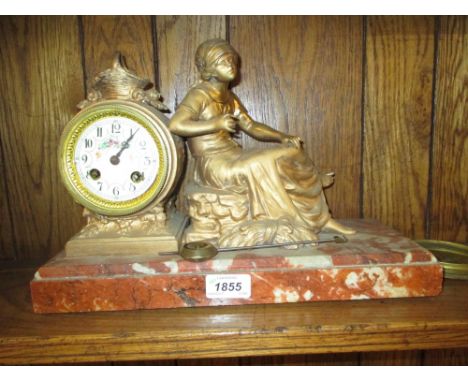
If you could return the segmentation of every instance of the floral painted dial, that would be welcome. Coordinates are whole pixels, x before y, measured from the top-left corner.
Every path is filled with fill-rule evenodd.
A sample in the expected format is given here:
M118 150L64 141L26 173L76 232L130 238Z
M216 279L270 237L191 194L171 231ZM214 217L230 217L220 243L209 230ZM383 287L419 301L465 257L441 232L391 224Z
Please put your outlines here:
M105 215L118 216L133 213L143 209L156 198L164 186L168 165L168 151L165 138L158 120L154 120L145 110L123 104L124 105L100 105L86 109L71 121L63 134L59 152L61 173L65 184L76 200L92 211Z

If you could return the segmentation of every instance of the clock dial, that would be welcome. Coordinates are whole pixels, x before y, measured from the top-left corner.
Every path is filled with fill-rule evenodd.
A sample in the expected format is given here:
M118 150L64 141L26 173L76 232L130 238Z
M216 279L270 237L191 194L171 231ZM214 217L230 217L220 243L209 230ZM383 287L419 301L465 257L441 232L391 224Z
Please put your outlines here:
M82 133L76 144L75 157L75 165L80 179L85 187L101 198L116 201L126 201L137 198L142 195L149 189L156 179L160 165L158 147L148 131L135 121L125 117L120 116L103 118L89 125Z
M114 216L125 215L140 211L153 202L167 191L168 181L173 178L172 162L174 161L169 141L170 134L164 124L144 107L120 101L109 101L85 109L71 121L63 133L59 151L60 157L60 169L65 185L79 203L99 214Z

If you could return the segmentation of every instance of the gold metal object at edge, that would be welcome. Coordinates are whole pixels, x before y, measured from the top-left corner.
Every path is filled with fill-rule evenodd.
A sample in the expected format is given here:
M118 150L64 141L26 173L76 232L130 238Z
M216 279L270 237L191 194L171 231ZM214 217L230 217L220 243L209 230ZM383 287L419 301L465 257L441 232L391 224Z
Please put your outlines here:
M452 242L435 240L416 240L417 243L434 254L444 268L444 277L452 279L468 279L468 246L464 244Z

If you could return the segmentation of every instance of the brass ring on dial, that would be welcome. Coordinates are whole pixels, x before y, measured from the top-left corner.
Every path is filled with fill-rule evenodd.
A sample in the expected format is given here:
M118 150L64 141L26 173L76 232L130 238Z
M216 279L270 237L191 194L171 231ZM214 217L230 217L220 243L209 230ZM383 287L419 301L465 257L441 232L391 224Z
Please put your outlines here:
M181 248L180 255L186 260L194 262L200 262L208 260L214 257L218 252L215 246L208 242L204 241L197 241L195 242L187 243Z
M468 279L468 246L460 243L435 240L416 240L416 242L434 254L444 268L444 277L452 279Z

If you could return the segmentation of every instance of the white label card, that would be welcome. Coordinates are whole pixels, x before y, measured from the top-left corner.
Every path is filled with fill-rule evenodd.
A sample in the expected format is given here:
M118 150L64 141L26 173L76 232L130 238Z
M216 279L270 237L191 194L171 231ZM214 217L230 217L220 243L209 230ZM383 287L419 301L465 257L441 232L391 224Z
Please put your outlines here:
M205 280L206 288L206 294L207 298L214 299L239 298L243 298L248 299L251 295L251 276L247 274L211 274L206 276Z

